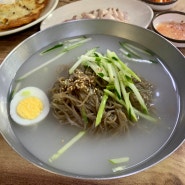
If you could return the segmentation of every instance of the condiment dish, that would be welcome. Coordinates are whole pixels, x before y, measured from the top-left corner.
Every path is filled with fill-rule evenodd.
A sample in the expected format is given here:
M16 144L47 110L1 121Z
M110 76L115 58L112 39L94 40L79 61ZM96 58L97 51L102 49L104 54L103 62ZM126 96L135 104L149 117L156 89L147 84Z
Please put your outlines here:
M168 10L174 7L176 4L178 0L142 0L149 5L153 10L157 11L161 11Z
M153 18L152 23L151 25L153 30L157 33L161 35L170 41L177 47L185 47L185 14L184 12L174 11L166 11L158 14Z

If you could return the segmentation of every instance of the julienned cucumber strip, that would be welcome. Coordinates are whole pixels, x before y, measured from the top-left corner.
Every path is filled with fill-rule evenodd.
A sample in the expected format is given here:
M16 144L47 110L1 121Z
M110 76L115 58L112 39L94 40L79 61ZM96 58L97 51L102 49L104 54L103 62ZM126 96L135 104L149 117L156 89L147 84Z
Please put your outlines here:
M130 101L129 97L130 93L128 92L126 92L126 88L125 83L124 85L122 78L121 73L122 72L118 73L119 81L120 79L121 92L122 92L125 103L125 105L128 115L130 119L131 120L135 122L137 121L137 117L135 113L134 109Z
M158 63L156 61L152 60L143 59L139 58L134 58L129 55L125 54L125 52L121 47L120 50L121 51L123 55L122 56L123 58L133 62L147 63L149 64L156 63Z
M129 92L125 89L129 87L129 88L135 95L142 108L143 112L143 113L139 115L145 114L149 114L148 113L147 107L139 91L132 81L132 77L139 81L141 81L141 80L134 71L133 71L124 63L119 58L116 53L109 50L107 50L107 54L103 55L95 50L97 50L97 48L93 48L85 53L84 55L80 56L77 62L70 68L69 73L72 74L79 65L83 65L84 66L89 67L101 78L108 82L107 88L106 89L113 93L116 98L120 100L120 101L122 105L124 101L124 105L127 111L128 117L130 120L135 122L138 121L138 116L136 116L136 112L130 100L130 92ZM101 101L98 113L98 117L95 123L95 127L101 123L101 119L99 118L102 118L106 102L104 98L102 98L102 103ZM150 116L146 116L147 118Z
M148 112L147 108L143 99L139 91L135 85L130 77L126 75L127 76L122 75L123 78L122 79L126 87L128 87L132 90L140 104L143 110L143 112L147 114Z
M141 81L141 80L136 73L132 70L124 63L122 63L124 62L120 60L115 52L110 52L112 51L107 50L107 54L110 59L112 59L112 60L114 63L118 68L118 70L123 72L123 74L126 73L130 74L131 77L133 77L139 81Z
M79 140L84 136L86 132L85 131L81 131L70 140L60 149L53 155L49 158L49 162L52 162L57 159L67 150Z
M23 80L34 73L35 72L43 68L51 63L55 61L66 53L67 52L64 52L60 54L50 60L46 62L34 69L30 71L16 79L16 81L20 81Z
M26 78L35 72L41 69L46 66L55 61L59 58L65 54L69 51L75 48L80 46L84 43L89 41L90 40L92 39L90 38L83 38L82 40L82 37L79 41L78 38L76 42L76 38L74 43L73 43L70 41L69 40L70 44L68 44L68 42L66 46L64 42L64 45L62 51L55 57L49 60L36 68L28 72L22 76L21 76L17 79L15 80L19 81L22 80Z
M139 48L133 45L126 42L120 42L121 47L120 50L122 52L123 56L129 60L136 62L149 63L157 63L159 62L155 59L154 58L154 54L148 50ZM147 59L144 59L143 56L146 56Z
M118 166L113 168L112 169L112 170L114 173L125 170L126 168L126 166Z
M47 53L48 53L48 52L53 50L64 46L64 43L58 43L58 44L42 52L41 51L41 55Z
M116 165L128 162L130 159L129 157L120 157L122 158L117 158L109 159L108 161L114 165ZM112 170L115 174L115 172L122 171L126 169L126 165L122 166L117 166L112 168Z
M118 164L128 162L130 160L129 157L123 157L119 158L109 159L109 163L110 162L113 164Z
M101 122L101 121L103 114L106 104L108 97L108 96L105 92L102 98L102 100L100 104L96 119L95 126L96 128Z
M139 52L135 52L132 48L128 47L128 45L124 42L120 42L121 47L126 51L132 56L137 58L141 58L139 54L137 53Z
M131 51L135 50L134 53L139 52L149 56L153 56L153 53L146 49L142 49L131 44L127 43L124 44L129 48L134 50Z
M94 48L88 51L77 60L77 62L75 62L75 63L69 70L69 74L72 74L79 65L84 61L83 56L92 56L96 50L96 48Z
M77 42L79 42L85 39L87 37L80 37L78 38L72 39L64 41L65 42L60 42L57 44L45 50L40 53L42 55L54 50L58 48L60 48L64 47L69 46L74 43Z
M133 107L133 109L135 113L136 114L141 117L147 120L152 122L156 122L158 120L154 118L147 114L141 112ZM116 101L122 105L126 108L126 105L124 101L119 99L118 98L115 94L107 89L104 89L104 90L108 95L109 96L116 100Z

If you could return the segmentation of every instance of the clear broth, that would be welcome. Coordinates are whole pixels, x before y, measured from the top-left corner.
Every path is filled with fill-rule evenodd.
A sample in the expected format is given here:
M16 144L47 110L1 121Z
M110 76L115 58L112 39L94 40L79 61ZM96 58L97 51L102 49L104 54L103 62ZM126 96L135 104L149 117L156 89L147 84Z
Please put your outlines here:
M76 174L90 175L95 176L111 174L114 166L108 162L110 158L128 157L131 159L125 164L127 168L131 168L145 161L161 149L170 137L176 124L179 112L178 93L174 81L169 72L158 58L155 56L159 63L155 64L139 63L127 61L129 67L142 77L154 84L155 88L153 102L155 109L155 113L160 120L156 123L152 123L142 119L134 127L130 128L129 132L114 136L93 136L87 134L55 161L49 163L48 159L69 140L76 135L80 131L75 127L62 125L53 117L51 111L47 118L37 125L25 127L19 125L15 123L10 119L11 125L14 132L26 149L40 160L40 161L60 170ZM74 63L80 55L84 54L87 50L98 46L99 47L98 51L105 53L107 49L114 51L122 58L119 49L120 48L119 41L124 39L102 35L92 35L92 40L89 42L75 49L74 49L46 67L36 72L21 82L20 90L21 88L29 86L36 86L43 90L47 93L59 75L59 71L66 69ZM39 65L55 56L61 50L56 48L56 50L41 56L39 51L29 58L21 67L18 71L10 89L14 89L17 83L15 79ZM134 42L137 46L142 47L138 44ZM50 44L54 45L55 43Z

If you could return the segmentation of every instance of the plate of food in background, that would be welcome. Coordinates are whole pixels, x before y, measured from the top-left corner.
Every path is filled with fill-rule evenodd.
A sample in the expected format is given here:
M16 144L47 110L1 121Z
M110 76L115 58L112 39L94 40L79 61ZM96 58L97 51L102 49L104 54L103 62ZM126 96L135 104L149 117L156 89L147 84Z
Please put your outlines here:
M58 3L58 0L44 0L40 1L36 0L19 0L17 1L13 0L9 0L5 1L1 0L0 3L0 10L1 8L0 17L0 36L3 36L15 33L26 29L40 22L50 14L56 7Z
M117 21L125 22L131 24L137 25L146 28L148 27L153 17L153 12L151 8L149 6L142 2L135 0L129 0L131 1L123 0L117 0L113 1L109 0L96 0L92 1L88 0L81 0L83 1L79 1L72 3L68 4L57 9L48 17L41 23L41 30L45 29L51 26L62 23L68 21L70 21L82 19L109 19Z

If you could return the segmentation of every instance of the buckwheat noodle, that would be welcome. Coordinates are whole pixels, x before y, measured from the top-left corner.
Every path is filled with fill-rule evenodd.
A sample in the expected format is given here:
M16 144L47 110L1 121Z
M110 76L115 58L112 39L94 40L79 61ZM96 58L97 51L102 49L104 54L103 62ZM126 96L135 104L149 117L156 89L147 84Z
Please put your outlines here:
M94 133L111 133L124 132L128 130L129 126L135 124L129 120L126 111L123 106L110 97L108 99L106 106L101 123L95 128L95 123L96 117L101 100L103 93L103 89L106 87L107 83L96 75L91 69L87 68L78 68L74 73L67 78L63 77L58 78L50 91L51 106L53 113L57 120L63 124L68 124L76 126L84 130ZM143 79L141 82L135 82L135 83L147 105L149 108L150 104L152 95L152 85L148 82ZM131 99L133 106L140 110L139 104L133 94L130 94Z

